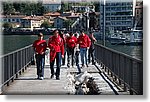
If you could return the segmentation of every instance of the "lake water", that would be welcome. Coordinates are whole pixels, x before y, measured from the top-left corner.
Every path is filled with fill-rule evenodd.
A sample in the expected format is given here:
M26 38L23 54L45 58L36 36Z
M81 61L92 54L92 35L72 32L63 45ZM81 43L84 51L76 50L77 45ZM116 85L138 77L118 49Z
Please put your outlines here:
M36 35L4 35L3 38L3 54L6 54L16 50L22 48L31 44L36 40L38 39L38 36ZM45 39L49 38L49 35L45 35L44 38Z
M4 35L3 38L3 54L7 54L8 53L16 50L22 48L31 44L37 39L37 35ZM112 45L108 42L106 42L106 46L115 50L122 52L131 56L135 58L142 59L143 59L142 56L143 58L142 54L143 56L143 47L141 46L137 46L121 45ZM49 35L44 35L44 39L50 38L49 37Z

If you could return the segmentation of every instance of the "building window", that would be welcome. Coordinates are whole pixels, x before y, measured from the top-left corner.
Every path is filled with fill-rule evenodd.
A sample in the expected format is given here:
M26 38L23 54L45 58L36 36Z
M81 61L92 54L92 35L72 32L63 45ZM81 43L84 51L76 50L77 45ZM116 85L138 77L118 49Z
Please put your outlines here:
M7 21L7 19L4 19L4 21Z
M106 17L106 20L110 20L110 17Z
M54 11L54 6L52 6L52 11Z
M122 17L122 20L126 20L126 17Z
M121 17L117 17L116 20L121 20Z
M111 17L111 20L115 20L115 17Z
M12 19L12 21L15 21L15 19Z
M137 10L137 14L139 14L139 10Z
M57 19L57 23L59 23L59 19Z
M19 19L16 19L17 22L19 22Z

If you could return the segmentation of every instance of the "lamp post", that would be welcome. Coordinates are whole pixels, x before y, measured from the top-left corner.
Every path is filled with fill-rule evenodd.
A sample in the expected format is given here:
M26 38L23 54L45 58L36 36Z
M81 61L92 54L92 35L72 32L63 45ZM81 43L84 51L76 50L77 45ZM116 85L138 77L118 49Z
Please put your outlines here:
M106 24L105 13L105 0L104 0L103 4L104 2L103 7L103 44L105 47L105 30L106 26L105 22Z
M89 30L89 13L90 9L87 5L86 10L86 14L87 20L86 18L87 22L87 34Z
M102 18L101 16L102 19L100 21L100 25L103 27L100 28L102 33L101 34L101 35L103 46L105 46L105 28L106 24L104 23L106 23L105 19L106 21L105 16L106 15L105 12L106 14L105 9L105 0L100 0L100 11L102 15L101 14Z

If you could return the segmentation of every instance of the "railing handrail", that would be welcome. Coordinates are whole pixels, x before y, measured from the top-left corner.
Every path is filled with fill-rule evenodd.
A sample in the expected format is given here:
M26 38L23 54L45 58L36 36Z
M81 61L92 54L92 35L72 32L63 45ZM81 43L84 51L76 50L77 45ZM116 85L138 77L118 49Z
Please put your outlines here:
M0 57L1 61L2 61L1 65L3 73L2 74L2 86L0 88L2 89L3 86L7 84L8 85L10 84L8 83L12 80L13 80L18 77L19 74L23 72L21 71L24 71L34 60L34 50L32 49L32 45L29 45L25 47L12 52L4 55Z
M100 44L96 44L98 43L94 44L102 47L113 52L117 53L126 57L130 59L135 60L138 62L143 62L143 60L136 58L134 58L131 56L122 52L120 52L116 50L109 48Z
M0 58L7 56L20 51L32 46L32 44L29 45L24 47L11 52L0 56Z
M119 85L123 85L125 91L128 88L130 90L130 94L132 94L134 93L142 95L143 93L143 61L139 59L137 59L125 54L114 50L106 47L99 44L95 44L95 48L96 56L95 56L98 63L101 64L102 69L107 73L111 80Z
M0 56L0 58L5 57L6 56L17 52L27 48L33 45L31 44L29 45L28 45L22 48L16 50L8 53ZM47 42L49 38L46 38L48 39L45 39Z

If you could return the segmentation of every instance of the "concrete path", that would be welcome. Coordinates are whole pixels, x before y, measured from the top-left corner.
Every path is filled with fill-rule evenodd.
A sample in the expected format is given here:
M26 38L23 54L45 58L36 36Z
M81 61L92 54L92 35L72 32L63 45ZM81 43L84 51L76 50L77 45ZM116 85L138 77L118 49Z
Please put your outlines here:
M14 94L21 95L25 94L28 95L32 94L47 95L62 95L73 94L69 92L71 91L67 89L67 79L66 79L68 72L72 72L73 73L77 72L77 68L67 68L66 66L62 66L61 71L60 80L56 80L54 77L54 79L50 79L50 69L48 65L45 66L44 77L45 77L44 80L37 80L36 71L36 66L32 66L25 71L25 73L24 73L12 83L11 83L9 87L6 87L5 92L4 90L3 94ZM110 86L98 72L97 74L98 70L92 65L91 65L87 68L82 69L82 71L83 71L87 70L95 79L96 83L97 83L101 93L100 95L106 95L110 94L111 95L115 95L115 93ZM116 87L112 84L111 84L116 91L118 91Z
M13 83L10 84L10 86L6 87L4 92L2 93L6 95L12 94L23 95L37 95L35 94L42 95L63 95L74 94L74 92L69 89L68 86L68 82L67 77L68 73L74 73L74 75L77 71L77 68L67 68L67 66L66 65L61 67L60 73L60 80L56 80L55 78L51 79L50 78L50 72L49 59L47 55L46 58L46 63L44 71L44 80L39 80L37 79L36 70L36 66L30 66L23 74L18 77L20 78L15 79ZM100 91L100 95L115 95L119 93L120 94L118 89L102 74L104 73L99 74L99 72L97 68L93 65L89 65L89 67L86 67L82 69L82 72L88 71L95 79L96 83L98 86ZM128 93L124 93L122 94L126 94Z

